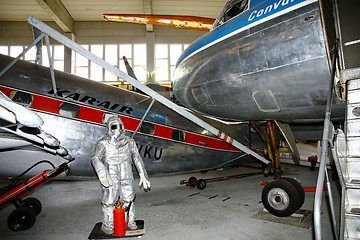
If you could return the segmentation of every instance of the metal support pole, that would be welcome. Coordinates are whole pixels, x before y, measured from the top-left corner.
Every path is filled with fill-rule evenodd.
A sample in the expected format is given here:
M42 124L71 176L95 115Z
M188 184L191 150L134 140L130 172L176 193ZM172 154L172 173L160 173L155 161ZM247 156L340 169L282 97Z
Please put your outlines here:
M314 222L315 240L321 240L321 207L323 190L324 182L326 167L326 161L328 157L329 128L331 124L330 120L331 116L331 111L333 102L334 86L334 79L336 67L337 52L337 48L338 42L336 42L333 51L332 68L331 77L329 85L329 90L327 98L326 111L325 116L323 133L322 140L321 156L318 176L314 204Z
M50 69L51 78L53 87L54 94L56 97L57 93L57 90L55 76L54 69L54 65L53 60L54 62L50 49L50 44L48 35L46 35L45 38L45 40L47 48L48 57L49 61Z
M42 41L41 41L36 44L36 54L35 63L41 65L42 65ZM33 31L34 39L36 39L41 33L41 31L34 27L33 26Z
M339 13L338 2L337 0L333 0L333 12L335 23L335 25L336 35L339 40L339 47L340 53L339 55L340 69L345 69L344 51L343 46L342 35L340 23L340 17Z
M25 49L19 56L9 63L9 65L4 68L0 73L0 77L8 71L11 67L15 65L18 60L22 57L34 46L46 35L43 33L42 33L26 48Z
M141 126L150 110L153 105L155 101L153 98L152 100L146 111L143 116L135 131L134 132L131 137L133 139L137 132Z
M332 189L329 177L327 171L325 171L326 178L326 182L328 189L329 201L331 214L331 218L333 223L333 228L335 236L335 239L338 240L339 232L337 227L337 223L335 217L335 213L334 202L332 193Z

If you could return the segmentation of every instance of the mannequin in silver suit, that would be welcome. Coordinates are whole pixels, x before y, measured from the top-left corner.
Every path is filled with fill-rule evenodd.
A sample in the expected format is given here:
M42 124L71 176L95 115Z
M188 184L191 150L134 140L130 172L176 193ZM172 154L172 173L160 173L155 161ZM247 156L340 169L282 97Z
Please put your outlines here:
M134 179L132 169L132 162L136 167L140 177L139 186L143 186L145 191L150 190L150 183L142 160L139 154L136 144L134 140L125 135L124 126L118 116L111 116L106 123L108 130L108 134L97 142L92 159L92 163L100 181L103 194L102 201L102 225L101 230L109 235L113 233L113 212L115 205L118 200L125 205L123 207L130 207L129 211L128 228L133 230L137 228L135 221L135 208L133 203L135 198L134 184L133 183Z

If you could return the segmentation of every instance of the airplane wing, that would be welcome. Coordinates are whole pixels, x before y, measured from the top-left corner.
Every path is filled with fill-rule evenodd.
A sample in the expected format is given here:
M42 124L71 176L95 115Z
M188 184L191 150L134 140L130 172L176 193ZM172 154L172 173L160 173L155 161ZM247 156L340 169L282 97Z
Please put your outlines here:
M60 141L50 134L44 131L40 128L44 121L39 115L29 109L14 102L0 91L0 150L2 150L27 146L34 145L43 149L48 152L59 155L67 160L72 160L71 156L65 148L61 146Z
M148 24L162 26L172 27L183 28L208 31L212 28L212 26L216 19L211 18L191 16L162 15L157 15L135 14L103 14L104 20L109 21L122 22L129 23Z

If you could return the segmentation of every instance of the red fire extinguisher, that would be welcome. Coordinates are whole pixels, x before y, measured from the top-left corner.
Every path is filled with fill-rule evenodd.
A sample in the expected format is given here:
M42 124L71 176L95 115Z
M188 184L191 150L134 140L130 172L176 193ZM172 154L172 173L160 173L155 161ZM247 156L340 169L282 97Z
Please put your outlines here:
M124 236L126 233L125 213L125 208L123 208L121 204L118 202L113 212L114 216L114 235L117 236Z

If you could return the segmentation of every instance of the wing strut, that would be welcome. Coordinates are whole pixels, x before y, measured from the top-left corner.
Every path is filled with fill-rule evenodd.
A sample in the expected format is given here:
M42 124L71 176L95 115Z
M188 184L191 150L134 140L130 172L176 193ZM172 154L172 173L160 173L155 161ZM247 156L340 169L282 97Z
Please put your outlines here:
M217 136L221 139L227 142L243 152L252 156L264 163L269 164L270 162L262 156L249 149L245 146L239 142L225 134L220 131L214 127L195 116L166 98L157 93L112 65L87 50L81 46L53 29L44 23L33 16L29 16L27 19L28 23L60 43L82 55L108 71L121 78L159 102L186 118Z

